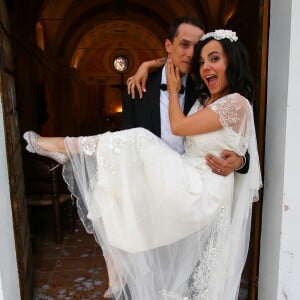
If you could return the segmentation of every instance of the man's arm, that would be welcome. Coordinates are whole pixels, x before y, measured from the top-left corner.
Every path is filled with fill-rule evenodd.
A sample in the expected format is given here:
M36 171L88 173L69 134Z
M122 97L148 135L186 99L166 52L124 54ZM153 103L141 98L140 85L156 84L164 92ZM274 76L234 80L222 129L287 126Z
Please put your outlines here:
M243 158L243 161L244 159L243 163L240 168L236 169L237 172L241 174L246 174L248 172L249 168L250 160L250 156L248 152L248 150Z
M250 157L248 152L246 152L245 157L246 158L237 155L236 153L232 151L225 150L221 153L221 157L217 157L209 153L206 157L206 161L207 165L211 168L214 173L221 175L226 176L235 171L236 171L241 174L245 174L247 173L249 169Z

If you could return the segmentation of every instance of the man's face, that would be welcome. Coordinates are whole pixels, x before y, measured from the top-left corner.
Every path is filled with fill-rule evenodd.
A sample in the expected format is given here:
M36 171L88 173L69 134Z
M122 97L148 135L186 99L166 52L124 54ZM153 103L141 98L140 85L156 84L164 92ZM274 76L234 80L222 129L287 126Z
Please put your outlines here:
M167 39L165 42L165 47L169 58L171 58L175 66L178 67L182 75L189 73L191 69L191 61L193 56L194 50L194 46L200 39L204 33L201 29L196 26L190 24L186 24L182 23L178 28L177 34L174 38L173 42Z

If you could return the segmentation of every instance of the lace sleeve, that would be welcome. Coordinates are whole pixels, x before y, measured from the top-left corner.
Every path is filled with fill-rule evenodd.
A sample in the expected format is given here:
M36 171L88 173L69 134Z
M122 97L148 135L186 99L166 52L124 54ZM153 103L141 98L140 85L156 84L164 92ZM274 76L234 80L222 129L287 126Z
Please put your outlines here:
M224 128L229 127L233 129L237 133L247 138L250 134L249 129L249 122L251 118L251 111L250 113L251 107L249 101L238 93L233 93L235 94L230 94L223 97L212 104L211 104L210 108L214 111L219 115L220 121Z
M248 196L250 201L257 201L259 196L258 192L262 185L262 181L258 151L253 112L252 107L248 100L236 92L235 94L227 95L210 105L211 109L217 113L224 128L228 128L229 136L232 131L238 134L234 134L236 142L236 152L239 153L239 148L243 154L248 149L250 159L249 170L247 174L239 174L235 172L235 193L236 197L243 197Z

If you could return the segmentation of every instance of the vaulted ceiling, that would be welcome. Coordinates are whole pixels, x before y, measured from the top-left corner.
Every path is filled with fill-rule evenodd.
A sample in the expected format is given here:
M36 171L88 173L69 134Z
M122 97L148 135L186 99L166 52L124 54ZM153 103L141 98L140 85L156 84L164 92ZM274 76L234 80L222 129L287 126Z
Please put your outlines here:
M159 0L91 0L87 1L77 0L46 0L38 2L35 17L36 26L42 30L44 38L43 47L47 54L57 59L63 64L76 68L84 79L105 76L114 75L110 64L114 56L121 54L126 55L131 60L129 71L137 67L144 60L164 55L164 41L168 31L169 25L176 17L184 15L192 15L202 20L208 29L224 26L235 10L238 0L223 1L219 0L189 0Z

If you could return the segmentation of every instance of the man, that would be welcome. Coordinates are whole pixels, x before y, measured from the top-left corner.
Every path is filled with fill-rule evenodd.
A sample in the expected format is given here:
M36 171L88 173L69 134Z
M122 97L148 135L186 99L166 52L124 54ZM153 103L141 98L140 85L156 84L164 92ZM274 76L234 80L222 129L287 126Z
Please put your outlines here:
M161 138L175 150L180 153L183 153L183 149L184 137L177 136L173 135L170 128L168 112L168 94L166 86L165 66L158 70L150 74L146 85L143 89L144 94L142 95L140 86L138 86L140 93L140 98L133 93L133 100L130 95L125 96L123 103L122 123L121 124L122 129L127 129L137 127L144 127ZM175 66L179 68L181 75L182 86L180 99L181 107L186 115L197 98L195 87L193 82L188 74L191 70L191 62L194 51L194 46L200 39L204 32L204 25L196 19L185 16L175 20L170 29L168 37L165 42L165 48L168 55L172 60ZM207 164L211 167L212 171L221 175L227 175L235 170L241 173L247 173L249 166L249 158L238 157L235 153L224 150L220 158L210 155L207 156ZM151 66L155 65L157 61L149 61L146 69Z

